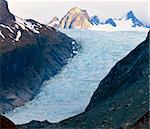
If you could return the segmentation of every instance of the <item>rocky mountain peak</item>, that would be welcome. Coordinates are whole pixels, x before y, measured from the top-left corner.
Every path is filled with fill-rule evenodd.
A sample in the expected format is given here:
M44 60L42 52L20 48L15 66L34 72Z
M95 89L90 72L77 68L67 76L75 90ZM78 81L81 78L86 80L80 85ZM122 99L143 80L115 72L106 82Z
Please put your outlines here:
M61 23L61 28L65 29L69 29L80 28L78 29L85 28L89 28L93 25L90 23L90 19L88 14L86 10L81 10L81 9L77 7L72 7L74 8L70 9L68 13L62 18Z
M69 12L72 13L79 13L83 11L78 7L74 7L72 8L71 8Z
M56 16L54 17L53 18L50 22L51 23L57 21L59 21L59 18Z
M8 8L8 4L7 4L6 0L0 0L0 23L5 23L10 21L15 20L15 18L10 12Z
M138 20L131 9L127 14L126 16L126 20L130 20L128 19L132 20L133 24L132 27L141 26L145 26L139 19Z
M93 15L95 16L90 17L90 21L92 25L96 25L100 24L100 21L98 16L97 15Z
M127 14L127 19L134 18L135 17L133 11L131 9Z
M56 28L59 28L60 26L60 22L59 18L55 16L49 23L48 26Z
M105 23L105 24L109 24L115 27L116 27L116 24L112 18L108 18Z

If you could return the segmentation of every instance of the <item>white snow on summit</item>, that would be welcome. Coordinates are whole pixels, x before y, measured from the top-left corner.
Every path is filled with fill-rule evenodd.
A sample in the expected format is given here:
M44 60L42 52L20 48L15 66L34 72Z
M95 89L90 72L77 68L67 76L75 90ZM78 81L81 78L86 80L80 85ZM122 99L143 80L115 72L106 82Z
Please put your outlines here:
M101 23L97 25L95 25L91 28L88 28L92 30L107 31L144 31L148 32L149 29L139 20L136 17L133 12L134 11L129 11L126 15L119 19L113 18L109 18L104 22L103 23L101 19Z

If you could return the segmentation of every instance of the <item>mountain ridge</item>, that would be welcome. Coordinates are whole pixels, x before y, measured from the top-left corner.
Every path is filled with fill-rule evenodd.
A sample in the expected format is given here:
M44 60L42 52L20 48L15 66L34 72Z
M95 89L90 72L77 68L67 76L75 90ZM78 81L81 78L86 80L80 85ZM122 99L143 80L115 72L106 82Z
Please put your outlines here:
M89 29L95 27L101 26L108 25L108 24L115 28L116 27L129 27L134 28L139 27L148 28L148 26L144 24L137 18L132 10L129 10L124 17L118 19L110 17L106 19L103 23L104 19L101 19L101 21L97 15L95 15L90 17L87 12L86 10L83 10L78 7L72 7L68 12L61 20L59 24L61 29L72 29L76 28L81 29ZM49 26L54 27L53 24L49 24ZM77 18L75 17L78 17L78 20L76 20ZM59 27L55 27L57 28L59 28ZM73 26L71 25L74 24ZM84 24L86 25L81 25ZM83 22L80 22L81 21Z

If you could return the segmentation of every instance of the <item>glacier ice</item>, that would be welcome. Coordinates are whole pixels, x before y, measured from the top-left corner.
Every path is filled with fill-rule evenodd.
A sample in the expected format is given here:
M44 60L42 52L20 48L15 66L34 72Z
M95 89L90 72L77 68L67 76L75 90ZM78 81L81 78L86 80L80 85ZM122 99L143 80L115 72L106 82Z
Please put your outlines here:
M74 39L81 44L82 48L74 58L68 60L68 63L62 70L59 74L49 80L44 82L41 90L39 94L31 101L25 104L24 106L16 108L14 110L7 113L5 115L17 124L21 124L26 123L32 120L38 120L40 121L47 120L51 122L58 122L69 117L76 115L84 111L89 102L92 95L98 86L99 82L104 78L115 63L129 53L133 49L142 41L146 38L146 32L105 32L86 30L64 30L64 34L65 33Z

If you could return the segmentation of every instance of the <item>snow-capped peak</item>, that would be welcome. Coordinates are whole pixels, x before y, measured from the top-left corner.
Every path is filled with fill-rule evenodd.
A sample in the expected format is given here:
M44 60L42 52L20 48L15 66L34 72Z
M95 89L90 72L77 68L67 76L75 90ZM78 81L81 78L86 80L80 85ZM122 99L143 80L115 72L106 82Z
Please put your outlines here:
M123 19L127 20L131 20L132 22L132 27L145 27L145 25L138 19L137 19L132 10L130 10Z
M108 32L109 28L111 30L115 30L113 29L118 30L147 30L148 27L145 25L138 19L136 17L132 10L131 9L128 13L121 18L119 19L113 18L109 18L104 21L106 22L102 22L98 25L94 24L93 28L91 29L102 30L107 30Z

